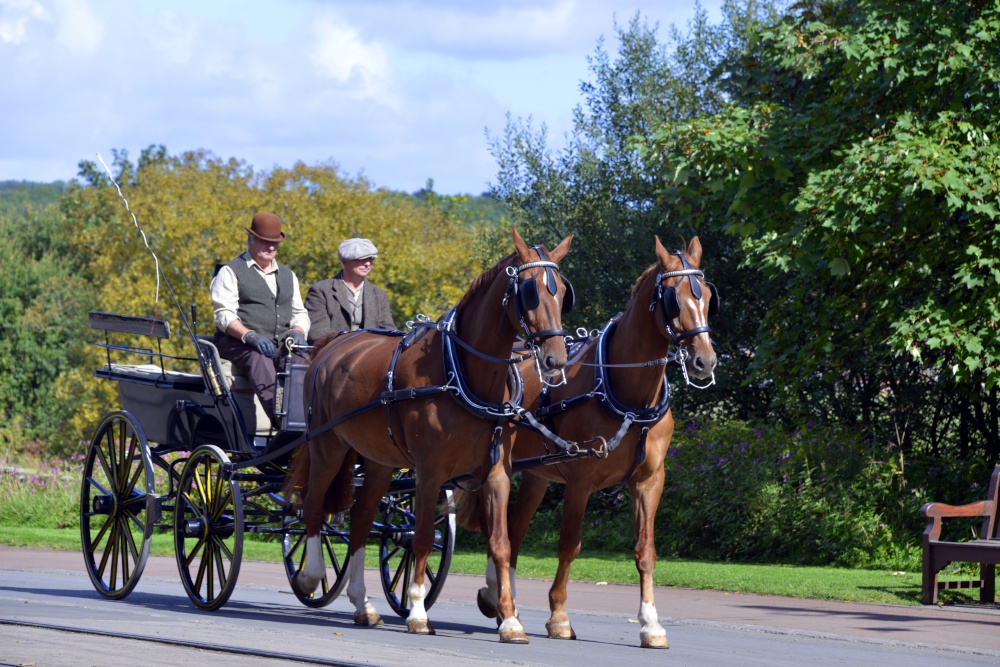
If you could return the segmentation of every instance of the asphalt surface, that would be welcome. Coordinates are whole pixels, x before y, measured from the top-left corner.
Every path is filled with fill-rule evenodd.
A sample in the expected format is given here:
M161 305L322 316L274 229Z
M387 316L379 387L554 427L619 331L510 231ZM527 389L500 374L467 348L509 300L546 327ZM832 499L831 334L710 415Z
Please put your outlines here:
M672 588L656 589L657 612L674 647L669 652L645 651L628 653L629 665L667 661L677 664L717 664L720 654L707 645L737 631L736 654L744 658L728 664L799 664L815 653L815 664L881 664L884 660L911 665L958 664L1000 664L1000 611L994 606L908 606L846 603ZM70 610L62 617L52 607L31 617L34 592L47 593L46 604L53 604L64 586L68 605L79 600L102 600L89 586L80 553L27 550L0 547L0 664L71 665L82 659L83 638L54 630L15 625L26 618L43 624L50 617L54 626L69 624L80 611ZM639 605L638 587L572 582L569 591L569 608L579 637L614 622L621 637L613 639L611 656L638 644L638 625L633 622ZM450 575L430 616L454 614L451 624L457 635L474 636L489 649L479 660L493 658L495 635L475 609L475 593L482 584L480 577ZM288 584L280 564L245 561L241 567L237 591L246 590L248 597L237 602L235 609L272 611L275 589L286 593ZM554 642L536 638L546 617L548 581L518 579L518 604L533 644L588 651L583 642ZM128 599L144 603L131 608L136 617L152 609L156 616L175 607L186 607L183 596L142 593L146 582L178 580L174 559L150 556L138 590ZM155 657L164 655L164 648L133 640L99 638L100 654L88 664L119 664L108 660L111 655L126 655L137 664L157 664ZM459 664L464 661L448 653L458 644L447 639L447 620L442 633L425 644L427 650L440 640L443 658L424 651L427 664ZM291 615L307 621L318 618L316 610L307 610L283 597L274 618L287 620ZM230 624L243 617L215 614L188 615L177 623L209 631L210 617ZM376 606L387 613L376 572L367 572L369 594ZM273 664L247 656L213 656L212 664ZM391 641L380 664L418 663L394 653ZM684 638L685 630L696 627L709 630L712 640ZM747 637L772 643L760 646L761 661L754 658ZM96 627L102 627L103 609L86 603ZM549 664L544 657L512 661L517 664ZM774 649L794 645L784 663ZM400 619L386 619L387 626L401 631ZM398 648L402 652L412 637L404 633ZM130 606L111 602L109 609L129 611ZM353 638L348 615L342 632ZM42 659L31 659L43 646ZM159 598L171 598L159 609ZM356 664L377 664L365 658ZM15 645L31 651L14 651Z

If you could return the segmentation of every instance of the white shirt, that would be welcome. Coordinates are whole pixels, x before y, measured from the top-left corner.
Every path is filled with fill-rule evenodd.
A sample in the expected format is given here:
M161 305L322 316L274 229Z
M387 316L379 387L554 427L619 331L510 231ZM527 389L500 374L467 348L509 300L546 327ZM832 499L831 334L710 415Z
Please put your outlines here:
M229 264L223 265L211 283L211 294L213 303L215 324L223 333L232 322L240 319L238 315L239 299L238 279ZM290 326L300 328L306 335L309 330L310 320L302 300L297 276L293 273L292 315ZM267 270L262 269L248 253L243 253L240 258L247 262L248 266L257 270L265 281L273 295L277 296L277 280L278 262L274 259Z

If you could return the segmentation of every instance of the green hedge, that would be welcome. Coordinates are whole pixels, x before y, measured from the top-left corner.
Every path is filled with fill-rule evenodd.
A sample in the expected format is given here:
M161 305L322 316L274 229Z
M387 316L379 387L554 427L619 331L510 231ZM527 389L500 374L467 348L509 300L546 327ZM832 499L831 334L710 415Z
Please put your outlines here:
M666 481L656 520L656 543L659 556L749 562L884 568L914 571L920 567L920 537L925 524L918 510L928 499L958 504L984 497L990 470L982 460L943 463L936 459L902 459L897 448L876 444L836 428L806 424L796 429L758 428L743 422L677 425L665 465ZM625 487L592 495L584 528L584 548L631 551L634 545L631 499ZM524 548L528 551L554 551L558 542L562 487L554 484L534 520ZM951 538L970 537L977 524L969 522L954 525ZM481 539L461 531L458 542L465 546L479 546Z

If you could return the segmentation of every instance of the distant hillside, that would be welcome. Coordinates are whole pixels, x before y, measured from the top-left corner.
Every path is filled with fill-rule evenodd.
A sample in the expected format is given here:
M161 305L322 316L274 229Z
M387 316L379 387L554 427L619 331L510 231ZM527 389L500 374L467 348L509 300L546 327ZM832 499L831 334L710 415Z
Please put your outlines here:
M42 208L56 203L69 184L62 181L58 181L51 183L42 183L11 180L7 181L0 181L0 218L24 217L30 208Z

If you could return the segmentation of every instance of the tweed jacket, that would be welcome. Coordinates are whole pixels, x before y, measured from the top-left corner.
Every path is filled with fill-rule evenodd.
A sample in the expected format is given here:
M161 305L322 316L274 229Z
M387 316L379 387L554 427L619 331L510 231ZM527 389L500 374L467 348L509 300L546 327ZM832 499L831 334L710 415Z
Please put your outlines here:
M329 334L350 330L350 311L353 307L349 298L349 291L342 279L342 271L332 278L319 281L309 288L305 301L305 306L311 322L307 341L312 344ZM386 292L366 279L363 285L363 304L361 328L375 328L396 329L391 313Z

